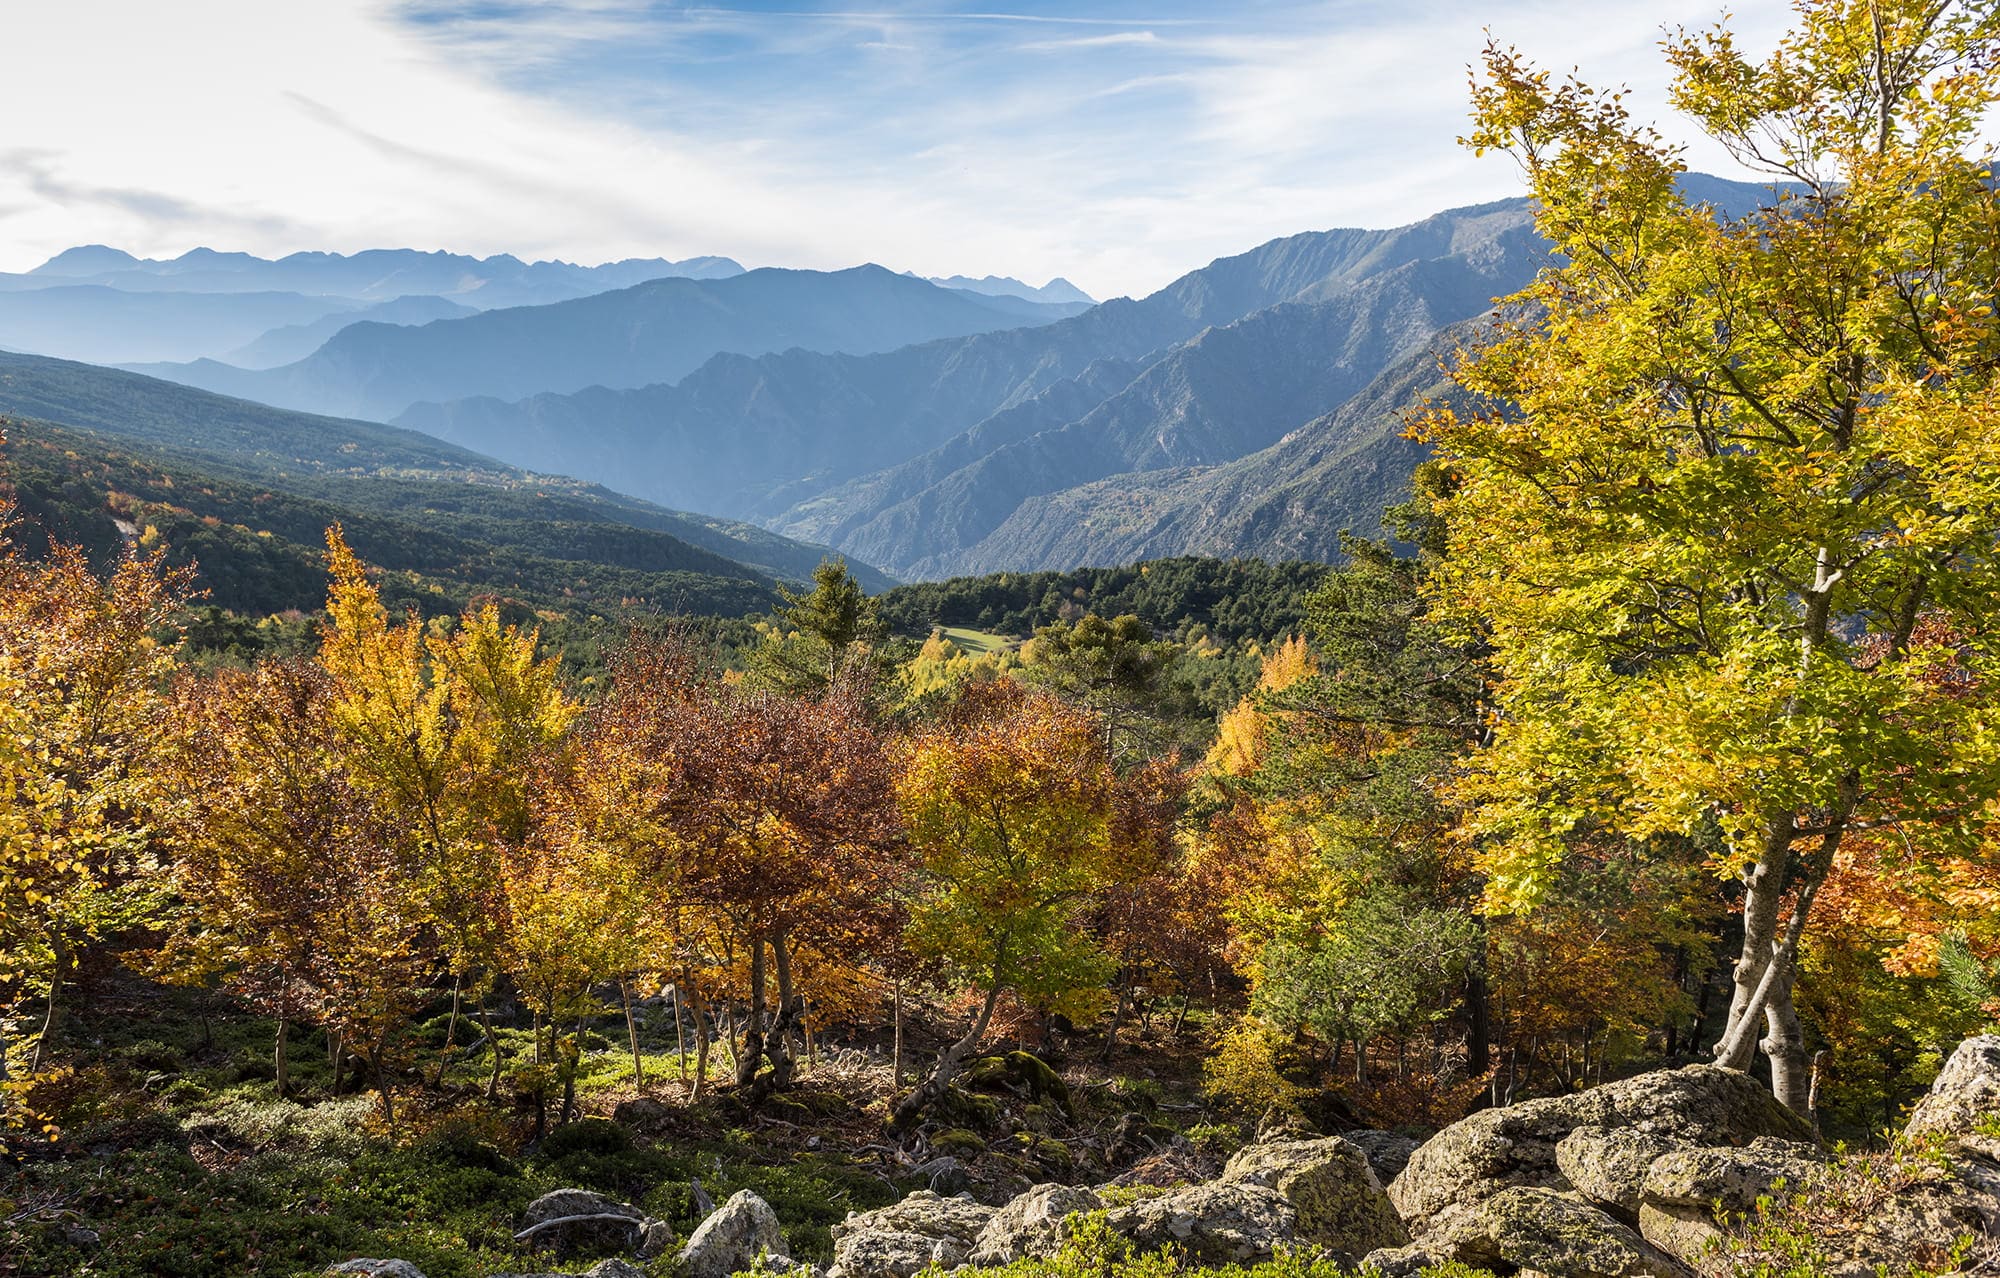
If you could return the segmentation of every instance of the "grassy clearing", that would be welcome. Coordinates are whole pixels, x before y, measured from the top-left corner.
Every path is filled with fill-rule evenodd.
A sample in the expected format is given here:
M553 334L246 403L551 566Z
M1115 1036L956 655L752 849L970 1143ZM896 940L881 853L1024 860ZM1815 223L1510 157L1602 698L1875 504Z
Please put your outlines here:
M957 627L942 628L943 635L962 650L973 655L981 655L992 652L1010 651L1019 647L1022 641L1018 638L989 632Z

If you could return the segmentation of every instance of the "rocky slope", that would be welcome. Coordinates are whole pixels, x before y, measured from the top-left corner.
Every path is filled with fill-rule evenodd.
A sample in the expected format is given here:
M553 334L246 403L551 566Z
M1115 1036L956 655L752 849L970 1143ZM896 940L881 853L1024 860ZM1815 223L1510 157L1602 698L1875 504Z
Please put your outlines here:
M1577 1278L1709 1278L1745 1271L1863 1276L1881 1272L1983 1272L2000 1257L2000 1035L1963 1042L1912 1117L1894 1156L1843 1162L1818 1146L1809 1127L1746 1075L1702 1065L1650 1073L1580 1092L1477 1113L1447 1128L1406 1156L1380 1132L1319 1137L1282 1129L1237 1153L1216 1179L1141 1196L1045 1182L996 1205L925 1189L835 1226L833 1265L817 1278L913 1278L923 1271L1050 1258L1070 1240L1110 1240L1141 1255L1172 1247L1190 1264L1252 1266L1294 1248L1395 1278L1452 1262L1499 1272ZM756 1267L807 1271L787 1257L779 1223L767 1203L744 1191L714 1211L678 1250L677 1263L694 1278L719 1278ZM575 1229L609 1230L607 1246L644 1257L666 1249L657 1227L634 1208L600 1199L573 1210ZM334 1271L414 1278L401 1260L359 1260ZM608 1259L592 1274L625 1278L624 1260ZM1774 1230L1787 1237L1784 1256L1763 1250ZM1787 1213L1810 1213L1804 1230Z

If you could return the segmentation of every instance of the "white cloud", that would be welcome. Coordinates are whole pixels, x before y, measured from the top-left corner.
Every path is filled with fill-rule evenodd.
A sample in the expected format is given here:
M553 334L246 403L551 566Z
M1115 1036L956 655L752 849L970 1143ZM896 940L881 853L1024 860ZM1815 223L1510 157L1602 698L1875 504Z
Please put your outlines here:
M274 4L267 0L71 0L0 8L0 46L39 53L10 60L11 137L0 152L0 269L21 270L73 243L104 242L154 256L202 245L267 253L402 246L579 259L725 252L749 263L839 267L870 259L928 274L1065 275L1101 295L1144 292L1213 257L1306 228L1397 222L1517 190L1506 161L1475 162L1452 142L1464 126L1465 70L1484 38L1468 4L1436 1L1289 8L1257 30L1163 12L1128 18L887 9L801 15L604 0L524 6L496 21L496 5L428 6L420 25L391 0ZM1661 99L1660 22L1710 22L1714 3L1538 0L1496 14L1494 31L1554 67L1579 63L1594 80L1632 80L1642 110Z

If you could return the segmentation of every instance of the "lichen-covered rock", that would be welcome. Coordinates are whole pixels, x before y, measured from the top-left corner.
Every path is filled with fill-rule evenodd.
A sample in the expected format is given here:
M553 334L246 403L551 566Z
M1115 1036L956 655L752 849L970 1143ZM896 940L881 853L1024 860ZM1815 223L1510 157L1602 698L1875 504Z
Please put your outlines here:
M489 1278L648 1278L643 1270L628 1262L614 1258L607 1258L579 1276L550 1272L530 1274L494 1274Z
M1781 1182L1797 1189L1824 1166L1816 1147L1806 1143L1761 1137L1742 1147L1695 1147L1670 1150L1653 1160L1642 1177L1643 1200L1659 1205L1706 1208L1719 1204L1725 1211L1738 1212L1752 1210L1758 1198L1773 1191Z
M1671 1140L1652 1132L1631 1128L1608 1128L1589 1126L1576 1128L1556 1144L1555 1153L1558 1170L1575 1190L1599 1205L1609 1207L1635 1219L1648 1170L1654 1161L1676 1147Z
M992 1215L975 1240L968 1258L975 1266L996 1267L1026 1258L1047 1259L1059 1248L1062 1221L1071 1214L1099 1210L1103 1204L1098 1195L1089 1189L1051 1183L1038 1185L1017 1196Z
M1932 1138L1971 1138L1989 1157L2000 1158L2000 1139L1976 1129L2000 1117L2000 1035L1981 1035L1963 1041L1948 1060L1927 1094L1916 1107L1905 1129L1905 1140L1916 1141Z
M1379 1249L1369 1253L1361 1260L1359 1268L1365 1274L1379 1275L1383 1278L1415 1278L1425 1270L1435 1268L1444 1263L1442 1256L1420 1245L1411 1244L1403 1247Z
M633 1207L584 1189L566 1188L549 1192L532 1201L524 1213L517 1238L531 1246L552 1248L565 1255L584 1255L637 1250L647 1238L649 1227L660 1224Z
M410 1262L399 1259L357 1258L330 1265L325 1272L329 1274L356 1275L365 1275L369 1278L426 1278L421 1270Z
M1411 1156L1421 1143L1413 1137L1394 1132L1366 1129L1340 1132L1341 1137L1361 1150L1385 1187L1404 1170Z
M1427 1239L1424 1246L1454 1260L1480 1267L1539 1271L1568 1278L1686 1278L1687 1270L1675 1259L1651 1245L1635 1231L1578 1195L1537 1187L1509 1187L1457 1211L1447 1226Z
M834 1246L834 1263L829 1272L832 1278L908 1278L934 1265L944 1269L951 1269L966 1260L967 1248L961 1240L888 1229L867 1229L848 1233L836 1240Z
M1724 1236L1711 1213L1700 1207L1643 1201L1637 1213L1639 1234L1650 1244L1679 1260L1699 1274L1719 1275L1728 1271L1727 1258L1723 1252Z
M688 1278L723 1278L754 1266L760 1258L789 1259L779 1220L767 1202L747 1189L736 1193L700 1223L677 1256Z
M868 1232L897 1232L956 1241L962 1251L969 1250L998 1209L964 1197L947 1197L930 1190L918 1190L895 1204L865 1212L850 1212L846 1219L831 1228L835 1241L851 1235Z
M1420 1242L1436 1220L1511 1187L1568 1188L1554 1151L1558 1142L1580 1127L1633 1128L1680 1145L1741 1145L1761 1136L1809 1140L1810 1129L1747 1075L1710 1066L1698 1065L1645 1074L1568 1096L1548 1098L1480 1112L1450 1126L1418 1148L1388 1190L1392 1202Z
M1410 1240L1364 1152L1340 1137L1325 1137L1312 1140L1280 1140L1251 1145L1238 1152L1226 1166L1219 1183L1255 1184L1277 1191L1297 1214L1297 1239L1357 1257L1377 1249L1401 1246Z
M1131 1240L1139 1250L1150 1251L1173 1245L1181 1248L1190 1262L1203 1265L1256 1263L1270 1259L1277 1247L1297 1241L1297 1219L1294 1209L1277 1191L1261 1185L1240 1183L1195 1185L1108 1211L1103 1218L1110 1231Z

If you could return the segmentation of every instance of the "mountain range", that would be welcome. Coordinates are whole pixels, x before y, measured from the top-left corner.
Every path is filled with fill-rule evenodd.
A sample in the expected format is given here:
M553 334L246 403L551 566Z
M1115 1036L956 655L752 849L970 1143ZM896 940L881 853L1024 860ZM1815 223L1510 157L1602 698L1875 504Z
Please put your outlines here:
M870 265L839 272L757 270L717 279L663 278L550 304L422 318L449 298L378 303L373 315L424 322L304 320L237 349L245 364L285 355L339 326L307 356L260 370L204 361L149 370L260 402L381 419L537 475L568 475L667 509L697 509L914 580L980 572L1078 567L1175 554L1337 558L1344 532L1373 533L1423 452L1402 430L1405 410L1442 386L1441 364L1479 336L1479 318L1551 261L1524 199L1453 209L1399 228L1302 232L1207 264L1143 298L1039 303L1019 281L948 277L939 284ZM1687 192L1735 214L1771 200L1765 189L1691 174ZM109 269L87 252L64 269Z
M593 386L626 387L679 380L721 351L752 355L794 349L864 353L886 351L931 339L1008 329L1069 314L1068 308L948 289L870 265L834 272L765 268L714 281L669 277L551 305L505 308L413 327L374 323L349 324L301 361L275 368L250 371L208 360L182 365L132 365L138 371L282 407L386 420L417 402L479 396L512 399L543 391L572 392Z

